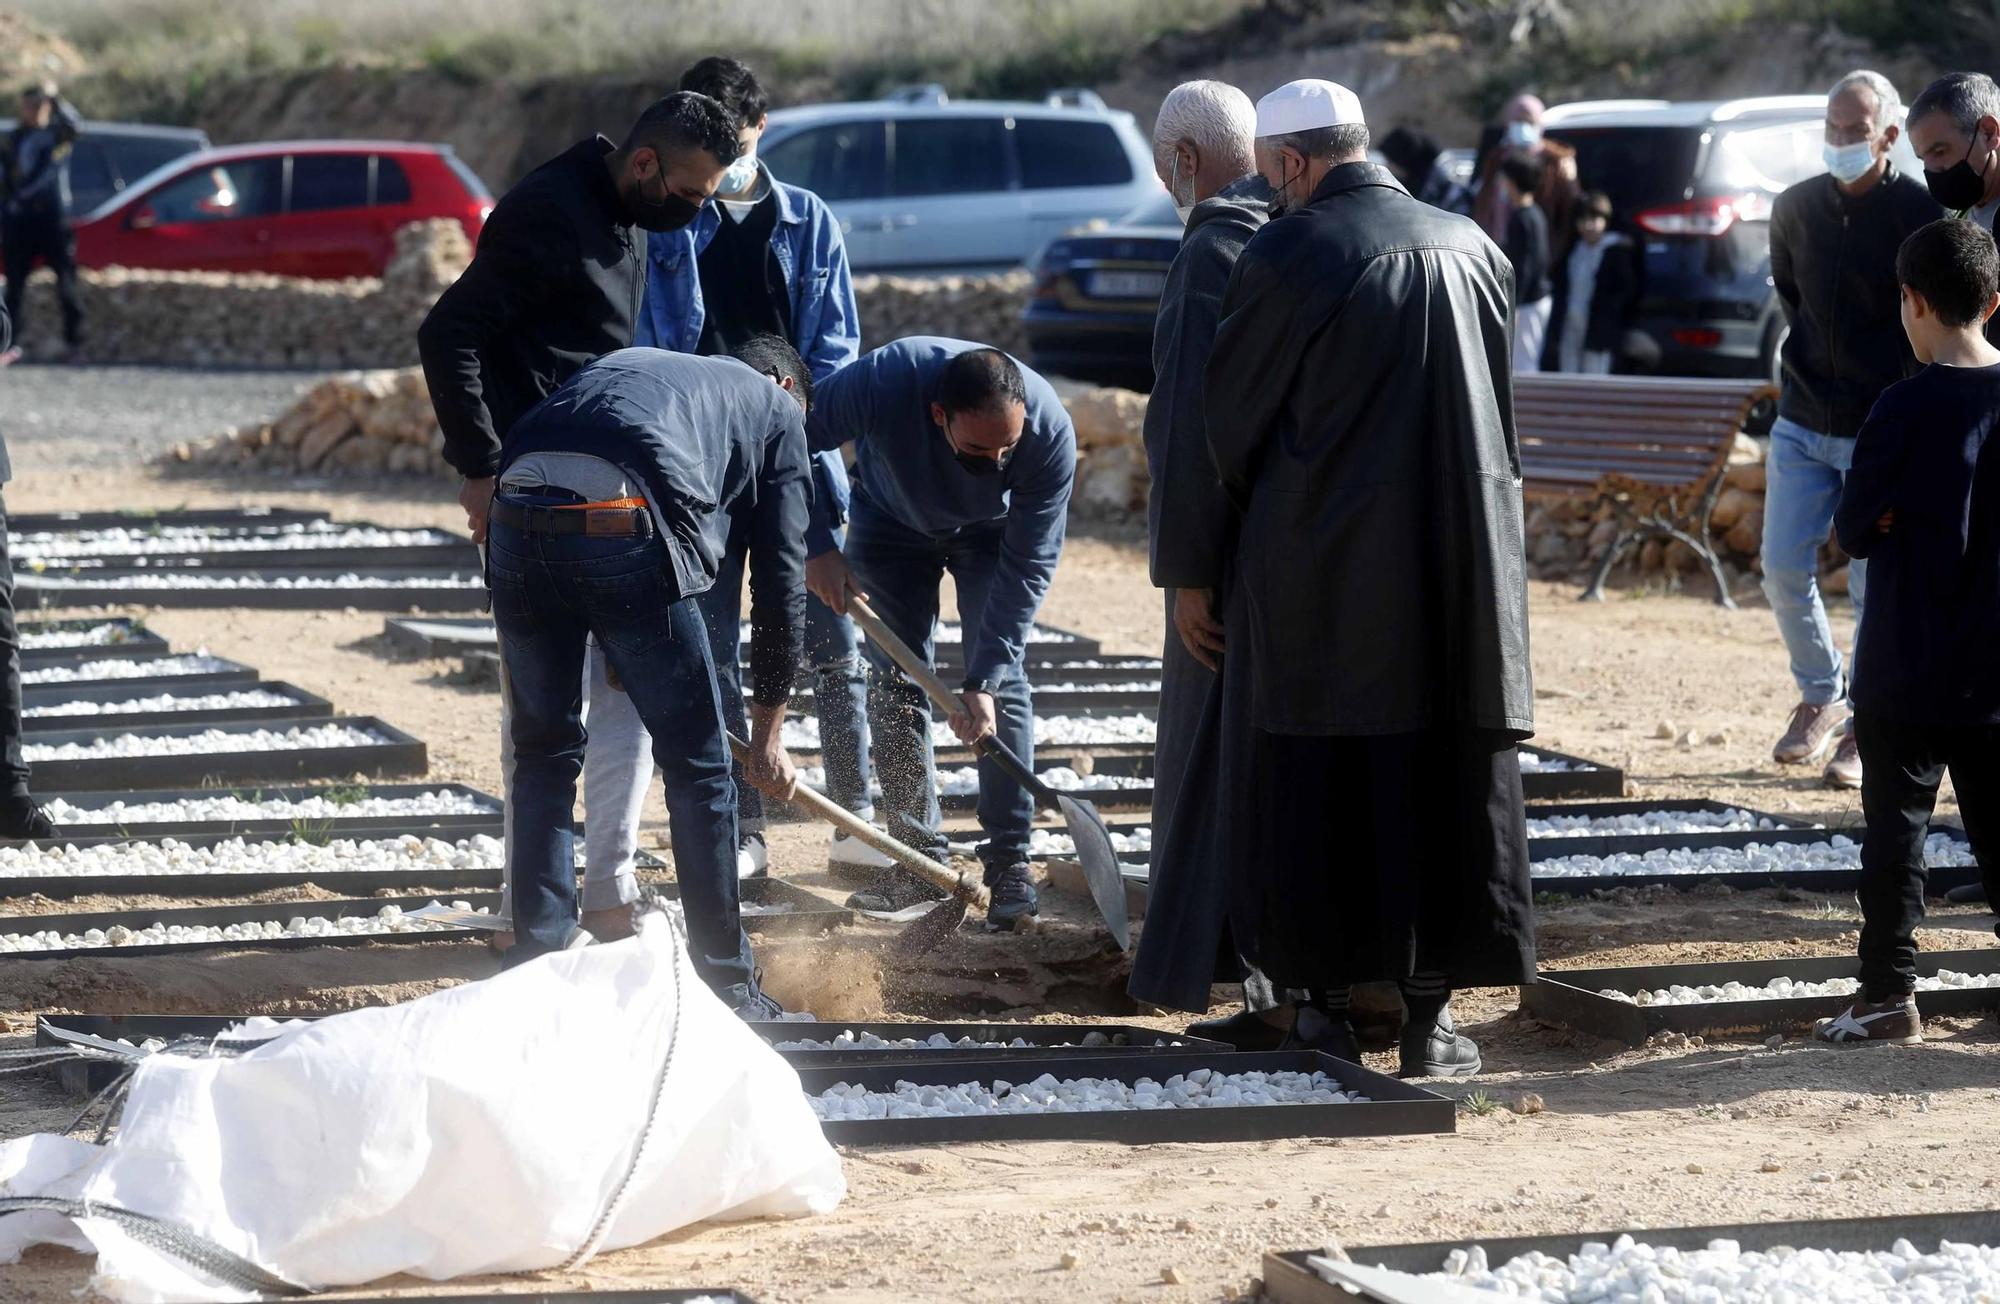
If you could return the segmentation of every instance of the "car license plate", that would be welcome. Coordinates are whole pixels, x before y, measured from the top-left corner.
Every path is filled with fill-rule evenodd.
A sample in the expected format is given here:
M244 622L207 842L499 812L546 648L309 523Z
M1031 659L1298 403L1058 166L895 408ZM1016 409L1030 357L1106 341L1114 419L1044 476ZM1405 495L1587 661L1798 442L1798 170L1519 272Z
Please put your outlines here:
M1164 272L1148 271L1097 271L1090 274L1089 293L1093 298L1129 300L1157 299L1163 290L1166 278Z

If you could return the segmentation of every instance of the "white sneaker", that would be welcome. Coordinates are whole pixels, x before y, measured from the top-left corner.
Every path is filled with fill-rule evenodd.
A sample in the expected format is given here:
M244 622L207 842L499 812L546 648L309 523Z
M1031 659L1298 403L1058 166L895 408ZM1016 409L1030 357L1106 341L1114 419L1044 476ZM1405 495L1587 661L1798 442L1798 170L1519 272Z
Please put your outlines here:
M768 876L768 851L764 837L760 834L752 834L745 837L739 845L737 860L739 880L761 878Z
M828 855L829 866L882 870L895 867L897 863L894 859L860 838L837 829L833 833Z

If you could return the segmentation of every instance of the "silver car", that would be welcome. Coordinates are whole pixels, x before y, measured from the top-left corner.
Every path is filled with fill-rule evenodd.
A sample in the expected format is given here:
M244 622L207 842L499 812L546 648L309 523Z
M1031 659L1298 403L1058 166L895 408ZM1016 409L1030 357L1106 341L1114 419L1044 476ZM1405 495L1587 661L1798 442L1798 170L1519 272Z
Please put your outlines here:
M1153 172L1150 148L1131 114L1109 110L1093 92L1061 92L1040 103L952 101L937 87L924 87L875 101L806 106L772 112L759 152L778 178L818 193L840 219L851 264L858 271L956 271L1001 268L1026 264L1045 243L1084 222L1121 216L1163 191Z

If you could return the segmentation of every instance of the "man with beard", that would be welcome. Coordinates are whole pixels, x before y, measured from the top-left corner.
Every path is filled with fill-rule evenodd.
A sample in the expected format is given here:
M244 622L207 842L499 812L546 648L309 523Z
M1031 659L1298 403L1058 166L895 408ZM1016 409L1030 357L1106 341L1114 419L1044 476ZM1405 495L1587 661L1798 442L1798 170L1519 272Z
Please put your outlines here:
M1518 741L1532 732L1519 458L1509 380L1511 274L1503 254L1469 221L1415 201L1387 170L1367 162L1368 134L1357 97L1332 82L1309 80L1283 86L1257 105L1257 162L1281 214L1250 239L1233 271L1206 379L1206 430L1222 483L1243 515L1224 637L1220 829L1231 874L1229 910L1235 945L1279 987L1305 990L1293 1039L1351 1060L1357 1054L1347 1013L1353 983L1393 979L1409 1010L1400 1045L1405 1076L1470 1075L1482 1067L1477 1045L1455 1031L1448 1002L1455 986L1515 985L1533 976L1532 912Z
M518 419L589 362L633 344L646 284L645 232L677 230L692 221L738 154L737 123L719 103L703 95L680 91L657 101L640 116L621 145L595 135L535 169L500 199L483 229L474 261L433 307L418 332L419 353L444 441L444 457L464 477L459 496L475 541L484 542L503 439ZM586 659L589 735L585 782L592 794L615 789L619 800L599 805L587 824L583 927L605 939L629 935L637 889L629 853L637 838L619 822L636 823L645 785L606 779L631 773L626 758L644 747L641 718L627 697L611 687L602 654ZM585 502L618 502L629 485L580 460L550 487L582 495ZM512 697L502 674L502 780L510 789L514 755L511 739ZM509 866L514 857L511 805L506 834Z

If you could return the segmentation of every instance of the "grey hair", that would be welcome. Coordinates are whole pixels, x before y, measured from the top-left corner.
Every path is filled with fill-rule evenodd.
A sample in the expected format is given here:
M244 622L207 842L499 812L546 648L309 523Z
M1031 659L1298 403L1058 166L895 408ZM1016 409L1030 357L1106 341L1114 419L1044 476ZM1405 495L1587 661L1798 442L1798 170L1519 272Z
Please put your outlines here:
M1911 105L1909 116L1912 123L1935 112L1944 112L1955 122L1961 134L1969 137L1974 133L1981 118L1990 116L2000 121L2000 89L1991 77L1980 73L1957 72L1940 77L1926 88Z
M1357 161L1366 157L1370 144L1369 130L1365 125L1357 123L1311 129L1263 138L1271 149L1290 147L1307 160L1324 159L1334 163Z
M1901 125L1902 104L1897 89L1885 76L1872 70L1863 69L1850 72L1837 81L1828 93L1829 102L1852 89L1862 89L1870 93L1877 102L1876 125L1878 130Z
M1256 110L1246 93L1231 84L1214 80L1195 80L1179 84L1164 97L1153 128L1153 147L1156 164L1164 168L1175 145L1184 139L1194 144L1200 151L1234 167L1239 175L1254 170L1253 140L1255 136Z

